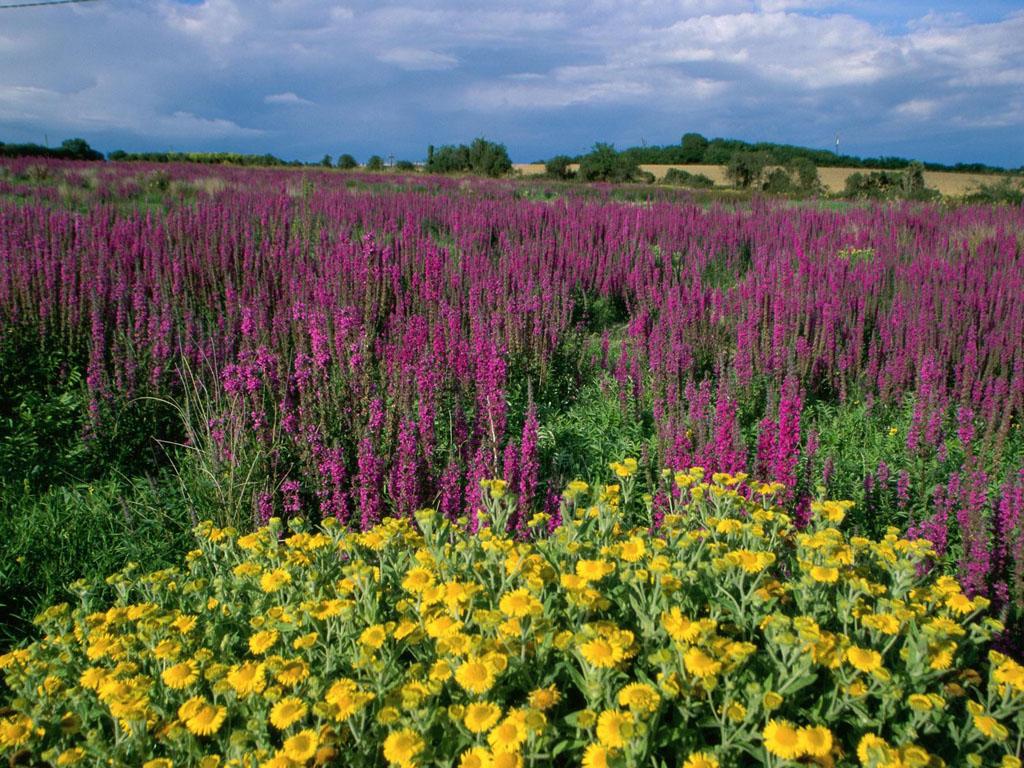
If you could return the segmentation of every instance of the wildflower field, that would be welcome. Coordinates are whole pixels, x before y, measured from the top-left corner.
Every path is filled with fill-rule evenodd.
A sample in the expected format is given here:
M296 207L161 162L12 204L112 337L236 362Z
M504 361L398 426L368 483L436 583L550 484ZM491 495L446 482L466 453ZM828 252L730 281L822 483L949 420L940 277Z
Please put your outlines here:
M770 199L713 204L667 190L347 173L15 160L0 165L0 661L0 754L14 764L499 766L1020 765L1024 740L1024 670L1019 663L1024 611L1024 209L911 203L830 208Z

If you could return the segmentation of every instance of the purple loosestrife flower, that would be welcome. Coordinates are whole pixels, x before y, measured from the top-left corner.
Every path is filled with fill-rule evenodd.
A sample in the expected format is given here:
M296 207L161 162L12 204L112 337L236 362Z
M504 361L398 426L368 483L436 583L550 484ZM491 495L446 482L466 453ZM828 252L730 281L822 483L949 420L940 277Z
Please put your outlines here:
M960 563L961 580L965 593L969 596L988 594L988 580L992 567L991 534L989 526L986 489L987 485L987 476L983 471L976 469L969 473L967 487L963 489L957 516L957 521L962 541L963 556Z
M381 492L381 481L383 469L383 463L375 454L373 444L369 437L364 437L359 443L357 460L358 468L357 482L360 513L360 524L362 530L367 530L380 522L382 513Z
M538 453L539 424L536 405L531 401L528 407L522 431L518 468L519 472L518 477L517 490L519 497L519 511L521 520L528 519L537 496L540 467Z
M723 378L719 383L714 422L714 448L715 460L714 469L725 472L734 473L743 471L745 463L743 452L739 445L739 430L737 420L737 403L730 393Z
M957 435L962 447L966 450L968 450L973 439L975 430L973 421L974 417L973 411L968 407L963 406L958 409L957 416L958 425L957 430Z
M417 436L415 426L410 419L404 418L399 422L397 453L392 469L391 482L391 496L395 506L395 514L400 517L411 517L416 510L419 500L419 467L417 451Z
M287 516L297 515L301 511L300 488L300 483L295 480L286 480L281 485L281 493L283 501L283 509Z
M910 495L910 476L908 471L904 469L900 471L897 481L897 507L902 510L906 508L909 503Z
M783 483L786 487L786 498L793 498L797 479L796 473L800 452L800 420L802 401L797 380L791 374L784 383L779 406L778 429L774 442L774 454L768 475L775 481Z
M258 525L262 527L268 524L269 520L274 516L274 497L272 493L267 492L263 492L259 494L257 501L257 509Z
M448 519L453 522L457 519L462 512L463 505L461 479L461 471L456 457L453 456L449 461L441 477L440 486L439 511Z

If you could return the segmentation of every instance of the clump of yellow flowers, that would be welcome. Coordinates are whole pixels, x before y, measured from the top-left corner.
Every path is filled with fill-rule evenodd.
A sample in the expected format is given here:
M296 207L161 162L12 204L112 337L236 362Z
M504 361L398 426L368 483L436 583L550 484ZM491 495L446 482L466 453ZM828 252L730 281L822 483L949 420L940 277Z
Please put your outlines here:
M205 524L197 528L198 545L182 567L145 574L131 568L110 578L119 595L113 606L96 605L88 585L78 584L79 606L55 605L37 618L44 638L0 657L10 695L0 712L0 756L14 764L137 766L454 766L461 768L652 766L683 768L802 765L907 768L918 766L1019 766L1024 724L1024 666L985 648L999 622L985 616L986 601L965 596L954 579L925 573L930 544L889 534L879 541L844 534L840 527L848 502L816 502L809 528L798 532L775 500L782 486L699 470L663 474L663 520L630 527L621 511L638 473L635 460L614 463L615 486L571 482L562 499L562 522L549 533L546 515L534 515L527 532L505 533L509 497L503 484L489 483L479 532L472 535L430 510L359 533L326 521L315 531L279 523L247 535Z

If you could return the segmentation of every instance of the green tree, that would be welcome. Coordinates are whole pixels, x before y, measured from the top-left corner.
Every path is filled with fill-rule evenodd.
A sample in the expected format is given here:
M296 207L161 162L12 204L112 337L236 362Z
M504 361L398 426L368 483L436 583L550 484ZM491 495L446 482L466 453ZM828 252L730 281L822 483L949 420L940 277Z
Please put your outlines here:
M428 172L445 174L463 172L469 170L470 165L468 148L464 145L444 145L428 153L428 161L427 168Z
M337 168L345 170L350 170L356 168L358 164L353 155L346 153L338 155Z
M488 141L482 137L477 137L468 148L468 158L470 168L474 173L491 177L498 177L508 174L511 170L512 164L505 145Z
M760 180L770 159L765 152L737 151L732 154L727 164L726 175L738 189L747 189L757 184Z
M329 168L333 167L333 160L329 154L325 154L321 161L320 160L320 165L324 167Z
M630 181L637 177L639 173L639 168L637 162L629 156L616 151L613 144L600 142L595 144L591 152L581 159L578 174L579 178L584 181L605 181L618 183Z
M545 164L545 171L548 176L553 178L566 180L572 178L575 174L569 167L573 159L566 155L557 155L549 159Z
M786 164L787 170L796 177L796 182L801 192L812 193L820 191L821 186L817 168L813 161L806 157L795 157Z
M783 168L775 168L767 173L762 188L766 192L773 194L788 194L796 191L794 183L789 173Z
M94 161L103 159L103 154L95 150L83 138L72 138L63 141L59 151L60 155L69 159L86 160Z
M381 171L384 167L383 159L378 155L374 154L367 160L366 169L370 171Z
M681 142L682 154L680 161L683 163L692 164L702 163L709 144L708 140L699 133L687 133L682 136Z

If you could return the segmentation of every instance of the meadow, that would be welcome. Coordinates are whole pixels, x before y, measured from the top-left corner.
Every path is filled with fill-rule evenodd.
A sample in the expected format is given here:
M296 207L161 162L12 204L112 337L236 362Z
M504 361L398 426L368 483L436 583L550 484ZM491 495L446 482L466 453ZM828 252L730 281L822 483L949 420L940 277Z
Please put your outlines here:
M0 754L66 764L111 759L115 765L334 764L343 749L364 765L873 765L1020 765L1024 735L1024 673L1015 660L1024 631L1024 209L922 202L824 206L765 198L712 202L679 190L335 172L17 160L0 167L0 604L6 685Z

